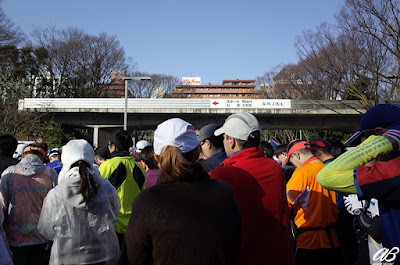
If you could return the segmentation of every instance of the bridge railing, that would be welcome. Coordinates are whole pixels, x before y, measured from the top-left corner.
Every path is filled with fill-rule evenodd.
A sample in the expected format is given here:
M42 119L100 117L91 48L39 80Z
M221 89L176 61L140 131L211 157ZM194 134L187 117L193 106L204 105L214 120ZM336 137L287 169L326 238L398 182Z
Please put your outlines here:
M170 112L178 110L189 113L204 110L204 112L227 112L225 113L240 111L271 113L301 113L305 114L309 113L320 114L363 114L366 110L356 103L358 101L337 101L315 100L264 99L183 99L179 98L155 99L135 99L129 98L127 106L129 112L144 112L157 113ZM23 110L43 112L124 112L125 100L122 98L26 98L19 101L19 110Z

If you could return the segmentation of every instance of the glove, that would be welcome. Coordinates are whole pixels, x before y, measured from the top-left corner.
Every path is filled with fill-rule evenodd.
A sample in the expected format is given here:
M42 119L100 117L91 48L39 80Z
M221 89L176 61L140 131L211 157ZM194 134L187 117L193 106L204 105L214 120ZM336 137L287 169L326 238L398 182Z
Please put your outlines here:
M344 198L344 204L346 208L346 209L350 214L354 215L354 211L358 209L359 210L361 210L363 207L363 202L359 200L357 195L353 194L350 195L342 197Z

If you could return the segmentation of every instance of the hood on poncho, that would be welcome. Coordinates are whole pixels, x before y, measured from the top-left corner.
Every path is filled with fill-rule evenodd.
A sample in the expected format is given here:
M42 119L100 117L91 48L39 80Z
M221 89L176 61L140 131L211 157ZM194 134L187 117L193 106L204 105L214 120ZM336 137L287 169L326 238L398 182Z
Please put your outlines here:
M61 160L63 167L59 174L58 183L62 182L65 178L67 173L71 168L72 164L78 161L82 160L88 163L93 170L94 158L94 149L86 140L80 139L78 140L73 140L69 141L66 145L62 147Z
M43 172L46 168L41 159L40 160L37 156L31 155L29 155L21 160L17 165L23 175L28 176L32 176L37 175Z
M74 167L68 171L62 181L57 187L57 191L64 201L76 208L83 208L87 205L84 201L81 192L80 188L81 178L79 171L79 167ZM96 169L89 169L89 171L96 183L102 181L99 171ZM95 201L102 200L102 195L99 187L98 192Z

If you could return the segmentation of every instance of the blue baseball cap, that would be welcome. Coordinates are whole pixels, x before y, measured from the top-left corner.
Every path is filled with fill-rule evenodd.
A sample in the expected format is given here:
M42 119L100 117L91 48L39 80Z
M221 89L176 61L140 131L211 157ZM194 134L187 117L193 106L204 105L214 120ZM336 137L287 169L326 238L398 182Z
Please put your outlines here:
M400 125L400 106L393 104L379 104L369 109L362 117L360 122L356 133L352 135L349 139L345 141L344 145L350 145L348 144L356 145L360 143L361 141L360 137L362 133L373 130L377 127L381 127L384 128L389 129L395 126Z

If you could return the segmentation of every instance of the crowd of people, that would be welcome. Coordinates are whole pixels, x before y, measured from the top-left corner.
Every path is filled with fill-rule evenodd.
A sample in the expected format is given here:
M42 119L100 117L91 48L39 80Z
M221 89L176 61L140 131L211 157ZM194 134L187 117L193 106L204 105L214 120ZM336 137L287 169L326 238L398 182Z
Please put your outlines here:
M209 124L196 131L192 124L179 118L169 119L158 125L150 142L142 139L134 145L130 132L120 129L111 132L106 146L94 149L85 139L70 140L66 145L49 150L43 141L21 146L13 135L0 134L0 265L71 264L231 264L316 265L326 264L339 265L400 264L400 206L400 105L382 104L369 109L362 117L357 132L343 144L339 140L315 139L308 142L299 138L273 147L268 141L262 141L260 124L255 116L249 113L238 113L228 116L223 124ZM349 150L345 149L347 144L355 146Z

